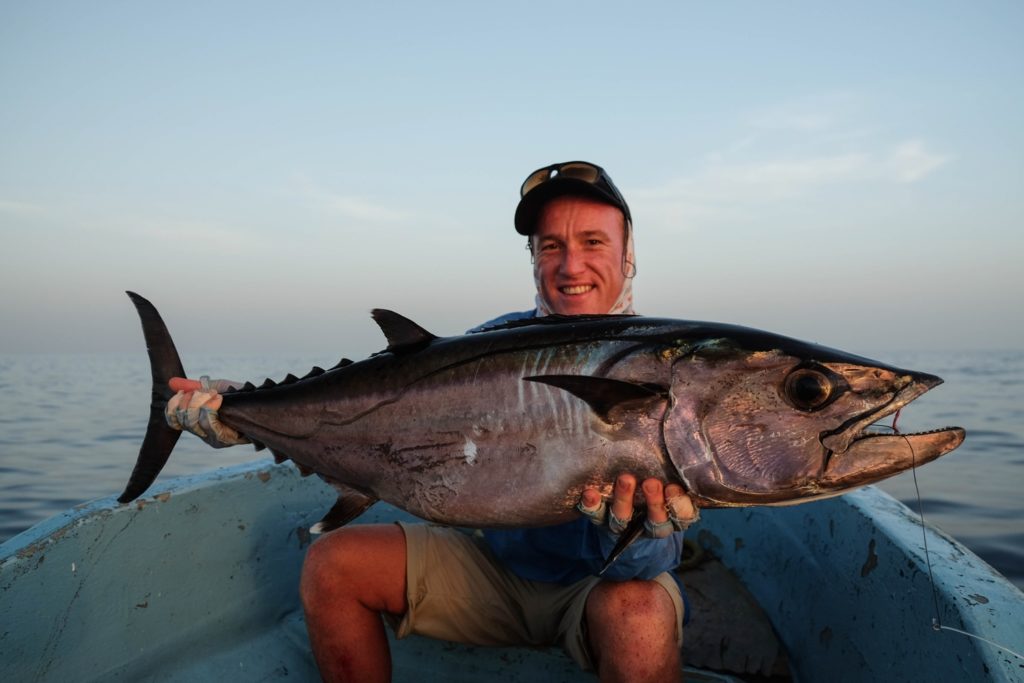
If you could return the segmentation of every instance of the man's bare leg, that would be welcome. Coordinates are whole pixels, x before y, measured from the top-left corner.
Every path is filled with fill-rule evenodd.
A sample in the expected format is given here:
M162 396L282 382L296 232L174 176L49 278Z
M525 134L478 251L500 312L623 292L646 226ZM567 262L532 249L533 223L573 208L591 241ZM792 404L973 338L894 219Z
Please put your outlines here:
M600 681L661 682L681 680L680 652L676 640L677 619L672 598L661 585L653 581L634 580L622 582L605 581L597 585L588 596L585 611L591 648L595 656ZM675 484L664 487L657 479L646 479L642 485L648 508L648 518L659 524L669 518L664 504L666 496L682 496L682 488ZM630 473L617 477L612 498L612 511L619 519L628 519L632 516L636 479ZM585 502L589 491L584 491Z
M357 525L328 533L310 546L303 569L300 590L313 652L324 681L356 681L360 683L387 682L391 677L391 660L385 628L379 613L404 614L407 608L406 593L406 545L404 533L398 525Z
M674 603L664 587L653 581L602 582L592 590L586 605L586 615L591 648L595 655L598 675L601 682L677 682L681 680L680 652L676 640L676 617Z

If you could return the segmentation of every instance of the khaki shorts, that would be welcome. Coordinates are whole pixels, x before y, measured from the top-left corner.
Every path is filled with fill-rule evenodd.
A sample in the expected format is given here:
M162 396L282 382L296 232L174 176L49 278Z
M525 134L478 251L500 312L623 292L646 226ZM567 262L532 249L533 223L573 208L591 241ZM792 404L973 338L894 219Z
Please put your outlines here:
M570 585L531 581L519 577L503 567L493 555L482 538L437 525L398 523L407 537L407 590L408 610L404 616L387 618L398 638L413 634L468 644L495 646L541 646L560 645L585 671L594 669L586 632L585 604L590 591L601 579L590 577ZM669 573L664 573L653 579L668 592L675 606L677 643L682 646L684 604L678 585Z

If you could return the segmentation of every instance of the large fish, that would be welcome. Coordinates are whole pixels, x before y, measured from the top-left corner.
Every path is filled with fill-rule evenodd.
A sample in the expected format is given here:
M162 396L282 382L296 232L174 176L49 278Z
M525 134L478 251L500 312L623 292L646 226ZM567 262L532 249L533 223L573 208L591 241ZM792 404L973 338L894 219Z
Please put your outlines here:
M544 317L456 337L438 338L397 313L377 309L372 314L388 339L387 349L360 362L343 361L329 371L315 368L306 376L225 393L219 419L280 459L292 459L303 472L315 472L340 490L339 501L320 524L324 530L341 526L381 499L430 521L473 527L543 526L572 519L583 487L594 484L607 492L621 471L681 484L700 508L788 504L840 494L933 460L959 446L965 430L953 427L917 434L884 434L867 428L942 382L938 377L892 367L839 351L761 331L732 325L630 316ZM162 319L148 300L129 292L141 318L153 370L151 418L135 469L120 502L132 501L148 488L163 467L180 433L167 426L162 413L171 394L168 378L186 375Z

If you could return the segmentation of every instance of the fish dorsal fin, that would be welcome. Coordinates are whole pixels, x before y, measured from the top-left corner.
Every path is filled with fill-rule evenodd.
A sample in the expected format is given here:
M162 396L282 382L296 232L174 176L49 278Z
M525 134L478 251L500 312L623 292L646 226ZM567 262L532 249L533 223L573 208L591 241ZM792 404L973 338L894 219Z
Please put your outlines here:
M392 311L384 309L373 309L372 316L380 327L388 341L387 351L394 353L417 350L428 344L437 337L414 322Z
M654 400L665 400L668 396L668 388L659 385L644 383L642 384L607 378L582 375L542 375L522 378L523 380L543 383L563 389L585 401L604 422L612 422L611 411L622 404L633 402L648 402Z

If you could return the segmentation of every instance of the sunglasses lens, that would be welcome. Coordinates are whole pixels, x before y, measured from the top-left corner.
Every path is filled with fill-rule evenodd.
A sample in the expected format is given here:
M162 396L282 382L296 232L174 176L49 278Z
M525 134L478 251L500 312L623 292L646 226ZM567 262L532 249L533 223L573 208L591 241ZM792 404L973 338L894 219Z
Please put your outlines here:
M524 196L541 184L552 178L553 169L545 168L537 171L530 175L524 182L521 188L521 196Z
M536 171L525 180L521 188L521 196L524 196L540 185L556 177L561 176L579 179L591 184L596 184L601 175L601 170L593 165L582 163L569 163L558 166L545 168Z
M558 175L579 179L592 184L596 182L600 175L600 170L597 168L588 164L574 163L564 165L558 169Z

